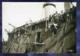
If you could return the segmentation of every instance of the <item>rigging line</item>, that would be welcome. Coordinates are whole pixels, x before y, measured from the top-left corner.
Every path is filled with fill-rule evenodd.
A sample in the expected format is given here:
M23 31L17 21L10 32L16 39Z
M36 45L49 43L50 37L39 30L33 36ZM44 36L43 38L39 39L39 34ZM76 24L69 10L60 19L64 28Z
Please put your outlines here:
M53 43L51 42L55 40L57 35L59 34L57 33L54 37L54 39L53 37L47 47L48 49L50 46L51 43ZM60 31L63 27L63 26L58 30L59 33Z
M63 29L63 34L64 36L65 30L66 22ZM56 45L58 45L59 41L61 37L59 37ZM56 50L57 51L59 48ZM63 44L63 41L62 42ZM63 48L62 47L62 49L63 49Z

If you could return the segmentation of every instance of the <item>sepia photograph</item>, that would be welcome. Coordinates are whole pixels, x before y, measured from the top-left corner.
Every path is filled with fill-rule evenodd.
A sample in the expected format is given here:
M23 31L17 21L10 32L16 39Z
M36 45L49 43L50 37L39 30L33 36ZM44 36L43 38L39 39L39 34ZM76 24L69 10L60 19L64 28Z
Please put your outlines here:
M22 54L27 53L76 53L76 2L2 2L2 53L24 53Z

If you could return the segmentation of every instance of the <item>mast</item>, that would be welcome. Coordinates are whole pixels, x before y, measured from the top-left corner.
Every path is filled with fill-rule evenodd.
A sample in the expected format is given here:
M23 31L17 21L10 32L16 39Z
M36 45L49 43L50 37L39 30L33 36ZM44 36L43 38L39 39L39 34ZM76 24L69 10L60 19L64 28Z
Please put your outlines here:
M46 11L50 9L48 8L44 8L47 6L54 6L52 7L56 8L56 5L49 2L45 2L45 5L44 3L43 7L45 10L45 15L46 19L45 17L46 22L45 25L46 25L45 30L46 32L48 27L48 21L47 23L48 17L49 16L47 12L49 11Z

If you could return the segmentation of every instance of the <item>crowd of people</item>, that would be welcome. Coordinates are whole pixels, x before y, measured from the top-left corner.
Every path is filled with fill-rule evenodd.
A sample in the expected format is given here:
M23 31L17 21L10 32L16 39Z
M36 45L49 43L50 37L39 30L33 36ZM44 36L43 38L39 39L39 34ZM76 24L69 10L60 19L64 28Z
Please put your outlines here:
M57 33L57 29L60 28L61 23L70 22L73 20L75 20L76 16L76 7L73 6L73 7L69 9L64 12L63 11L62 9L61 13L59 13L57 12L52 15L49 16L49 22L53 23L52 24L50 27L51 31L54 32L55 35Z

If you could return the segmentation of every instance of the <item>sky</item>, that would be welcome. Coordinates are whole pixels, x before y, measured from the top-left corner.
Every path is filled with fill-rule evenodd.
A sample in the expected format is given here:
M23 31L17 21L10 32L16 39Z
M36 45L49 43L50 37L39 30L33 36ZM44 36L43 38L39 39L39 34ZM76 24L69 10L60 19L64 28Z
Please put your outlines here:
M14 28L13 27L9 25L9 23L16 27L17 27L21 26L27 23L30 23L30 20L32 20L32 22L35 22L40 20L46 17L47 17L52 14L55 13L56 10L59 14L60 13L62 9L64 12L64 3L60 2L54 2L52 3L56 5L56 9L52 6L48 6L44 8L43 7L44 2L2 2L2 26L3 24L2 29L2 37L6 42L8 40L8 36L6 31L4 30L6 29L11 32Z

